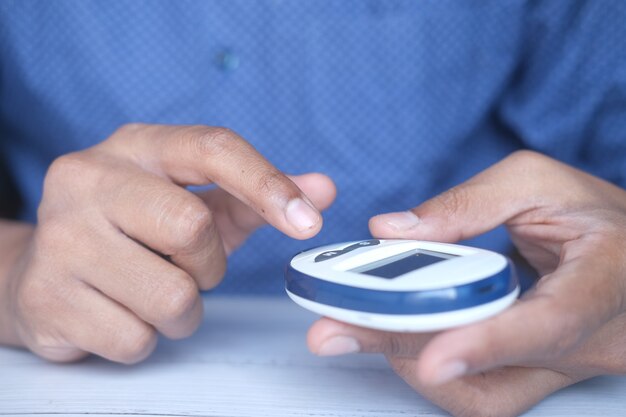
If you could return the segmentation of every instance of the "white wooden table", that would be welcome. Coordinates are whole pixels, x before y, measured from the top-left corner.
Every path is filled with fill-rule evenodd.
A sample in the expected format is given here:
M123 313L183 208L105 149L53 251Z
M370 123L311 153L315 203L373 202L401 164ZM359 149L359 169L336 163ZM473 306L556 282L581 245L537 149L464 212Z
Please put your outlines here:
M153 356L138 366L121 366L94 357L73 365L58 365L47 363L24 351L0 348L0 416L84 415L199 416L400 416L404 417L417 415L442 416L447 414L417 395L390 370L383 358L377 355L357 355L333 358L318 358L309 353L305 345L306 330L315 317L284 298L208 298L206 305L206 320L195 336L176 342L162 340ZM579 384L557 393L530 411L526 416L626 416L626 378L603 377Z

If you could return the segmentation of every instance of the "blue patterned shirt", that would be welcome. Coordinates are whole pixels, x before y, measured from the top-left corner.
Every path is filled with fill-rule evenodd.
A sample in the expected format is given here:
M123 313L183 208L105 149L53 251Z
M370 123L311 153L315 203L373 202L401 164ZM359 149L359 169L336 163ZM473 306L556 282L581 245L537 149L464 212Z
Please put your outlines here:
M296 242L269 228L262 229L231 257L229 273L221 291L268 293L282 291L282 267L292 254L311 245L368 237L367 218L383 212L406 209L466 179L517 149L532 148L626 186L626 1L545 0L271 0L71 1L1 0L0 5L0 156L7 180L15 185L23 201L20 218L34 222L46 169L55 157L105 140L118 126L128 122L219 125L235 129L280 169L290 173L323 172L335 179L339 192L336 204L325 213L325 229L312 241ZM504 230L497 230L470 243L506 252L509 244Z

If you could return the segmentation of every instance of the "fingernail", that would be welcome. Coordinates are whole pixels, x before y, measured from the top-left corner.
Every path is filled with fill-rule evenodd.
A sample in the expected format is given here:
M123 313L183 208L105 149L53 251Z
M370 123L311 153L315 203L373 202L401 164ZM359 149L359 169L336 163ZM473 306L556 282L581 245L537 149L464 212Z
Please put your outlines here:
M286 211L286 219L296 230L301 232L313 228L319 221L320 216L317 211L302 199L300 197L292 200L287 204Z
M409 211L404 212L392 213L384 215L384 220L387 225L393 229L397 231L402 231L409 230L415 227L420 224L420 219L413 213Z
M468 369L466 362L456 360L446 363L440 367L438 372L437 372L433 381L433 385L441 385L451 381L466 374Z
M336 336L332 337L323 343L318 351L318 356L334 356L360 352L360 343L355 339L351 337L345 336Z

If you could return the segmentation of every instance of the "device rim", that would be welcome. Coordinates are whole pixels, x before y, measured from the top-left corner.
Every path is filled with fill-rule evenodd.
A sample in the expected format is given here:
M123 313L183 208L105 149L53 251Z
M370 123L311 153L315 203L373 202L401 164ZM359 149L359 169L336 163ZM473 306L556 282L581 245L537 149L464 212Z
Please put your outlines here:
M480 280L461 285L430 290L404 291L392 291L380 289L371 289L356 287L335 283L308 275L296 269L289 263L285 271L285 289L290 292L301 297L318 303L346 309L371 313L396 315L440 313L478 306L505 297L514 291L519 291L519 286L516 272L511 260L505 257L507 261L505 267L497 273Z

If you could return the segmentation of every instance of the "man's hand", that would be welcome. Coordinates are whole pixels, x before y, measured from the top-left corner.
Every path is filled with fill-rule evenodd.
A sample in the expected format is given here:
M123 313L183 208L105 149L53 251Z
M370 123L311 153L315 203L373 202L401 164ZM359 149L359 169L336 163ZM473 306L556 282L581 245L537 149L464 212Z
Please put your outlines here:
M202 305L199 292L217 286L225 271L227 256L256 228L266 222L293 238L304 239L314 236L321 229L322 219L318 210L329 206L335 195L334 183L321 174L309 174L289 179L268 162L248 143L228 129L199 126L185 127L128 124L98 146L58 158L48 170L36 229L13 228L18 248L14 250L10 267L2 265L0 281L0 342L27 347L37 354L54 361L73 361L91 352L118 362L131 363L144 359L155 347L157 331L172 339L186 337L196 329L202 318ZM186 190L183 186L216 183L219 188L197 195Z
M323 318L310 329L308 342L312 351L322 355L333 355L354 352L383 352L398 374L417 391L456 416L516 416L551 393L575 382L600 374L626 374L626 192L615 186L539 154L523 151L514 154L463 184L448 191L408 212L381 215L371 219L370 228L374 236L453 242L483 233L501 224L506 225L515 244L522 254L542 276L537 285L510 309L488 320L437 334L401 334L364 329Z

